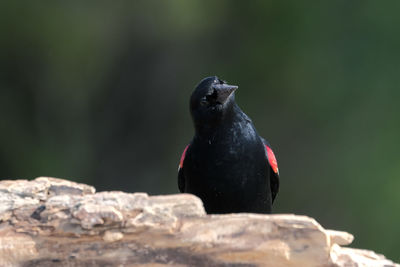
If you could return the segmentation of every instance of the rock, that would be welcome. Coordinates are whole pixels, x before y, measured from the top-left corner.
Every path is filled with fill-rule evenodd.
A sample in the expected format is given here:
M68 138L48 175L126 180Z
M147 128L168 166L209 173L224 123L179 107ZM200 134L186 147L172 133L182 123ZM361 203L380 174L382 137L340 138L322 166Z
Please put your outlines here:
M354 239L354 236L351 234L346 232L333 230L325 230L328 235L329 235L331 244L335 243L339 245L347 245L351 244Z
M206 215L201 201L195 196L186 194L159 196L149 196L144 193L104 192L96 193L93 187L60 179L40 177L32 181L21 180L0 182L0 266L201 266L387 266L400 266L371 251L340 247L352 243L353 236L348 233L325 229L312 218L288 214L270 215L246 214Z

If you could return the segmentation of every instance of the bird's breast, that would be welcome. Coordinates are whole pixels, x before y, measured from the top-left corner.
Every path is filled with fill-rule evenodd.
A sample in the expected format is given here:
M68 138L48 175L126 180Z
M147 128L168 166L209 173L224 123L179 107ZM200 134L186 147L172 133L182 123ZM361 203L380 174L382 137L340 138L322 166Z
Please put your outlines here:
M223 128L204 138L199 138L195 139L192 145L195 164L198 168L209 171L216 171L220 169L225 171L236 168L239 164L242 169L248 167L250 168L253 164L257 164L257 160L265 154L262 142L253 128L245 125L237 123L228 128Z

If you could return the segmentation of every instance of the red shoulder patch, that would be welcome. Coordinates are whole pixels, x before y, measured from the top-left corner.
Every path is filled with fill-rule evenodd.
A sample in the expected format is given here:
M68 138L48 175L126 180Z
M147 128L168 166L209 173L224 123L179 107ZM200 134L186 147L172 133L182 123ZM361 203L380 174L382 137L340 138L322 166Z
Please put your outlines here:
M267 152L267 156L269 163L272 168L273 171L277 174L279 174L279 171L277 161L273 151L268 145L265 145Z
M184 150L181 156L180 162L179 164L179 168L177 169L181 169L183 167L183 163L185 158L186 152L189 146L190 145L187 145Z

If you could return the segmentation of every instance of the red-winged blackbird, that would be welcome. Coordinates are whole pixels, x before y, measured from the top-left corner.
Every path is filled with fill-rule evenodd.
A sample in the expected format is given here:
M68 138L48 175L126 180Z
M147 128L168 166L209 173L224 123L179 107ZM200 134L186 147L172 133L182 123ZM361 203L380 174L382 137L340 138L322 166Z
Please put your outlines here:
M234 93L238 87L229 85L215 76L203 79L197 86L192 94L190 101L190 108L195 130L195 134L190 144L185 148L180 161L178 173L178 185L180 192L193 194L199 197L203 202L207 213L233 213L240 212L271 213L271 207L279 188L279 174L277 162L273 152L268 142L259 136L251 120L239 107L235 102Z

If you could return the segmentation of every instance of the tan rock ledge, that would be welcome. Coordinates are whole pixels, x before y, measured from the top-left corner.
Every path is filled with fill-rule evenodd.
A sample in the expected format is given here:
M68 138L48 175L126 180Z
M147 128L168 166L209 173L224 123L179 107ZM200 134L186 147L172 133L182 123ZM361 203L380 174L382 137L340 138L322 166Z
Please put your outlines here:
M273 215L240 214L220 215L206 215L201 202L197 197L188 194L157 196L149 196L144 193L102 192L96 193L93 187L60 179L40 177L32 181L21 180L0 182L0 266L208 266L337 266L400 266L371 251L340 247L352 243L353 235L344 232L325 230L312 218L287 214Z

